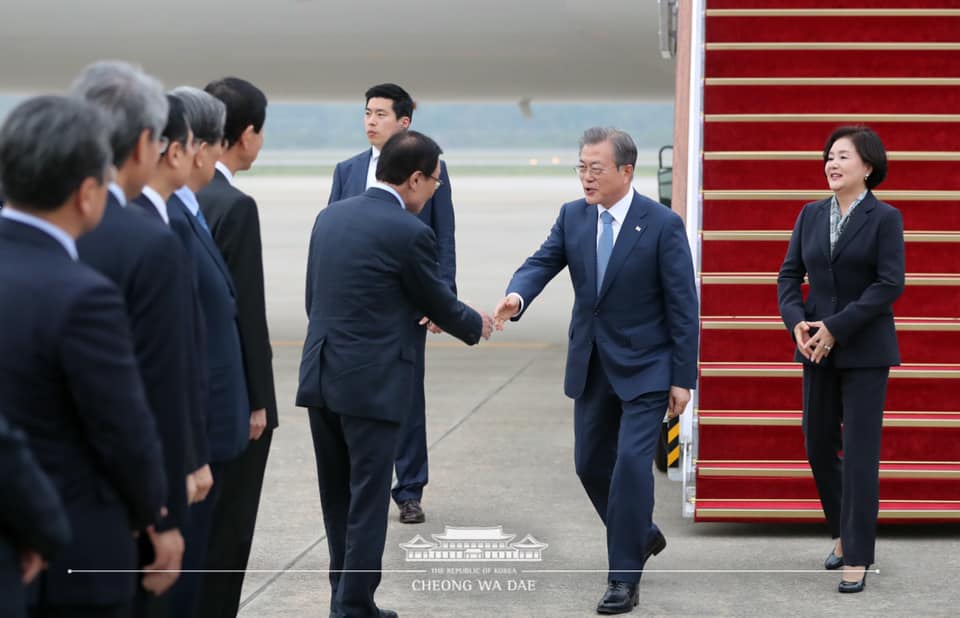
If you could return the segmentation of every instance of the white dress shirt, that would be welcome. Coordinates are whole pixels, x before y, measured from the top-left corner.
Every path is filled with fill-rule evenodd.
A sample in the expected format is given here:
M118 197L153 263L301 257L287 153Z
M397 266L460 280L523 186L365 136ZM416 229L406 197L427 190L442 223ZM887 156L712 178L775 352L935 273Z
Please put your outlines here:
M231 185L234 185L234 176L227 166L220 161L215 162L215 168L220 171Z
M611 225L613 234L613 245L615 246L616 241L624 220L629 210L635 194L635 190L632 187L625 196L608 209L599 204L596 205L597 215L597 232L596 241L598 245L603 226L600 216L603 211L609 212L613 218ZM525 302L521 295L515 292L510 292L507 296L515 296L520 301L520 312L522 312Z
M112 195L116 198L120 205L125 207L127 203L127 199L125 194L121 187L115 182L111 182L108 186L108 189Z
M0 210L0 217L8 219L36 228L52 237L61 244L68 254L74 261L78 260L78 255L75 240L62 229L51 223L43 219L12 208L9 205Z
M599 246L599 239L602 232L603 224L599 216L605 211L609 212L613 218L612 224L613 240L614 247L623 222L624 221L633 199L635 191L631 188L624 197L608 209L599 204L596 205L598 222L597 227L597 243Z
M371 157L367 173L367 178L365 188L369 188L377 183L376 174L376 170L381 150L375 147L371 147Z
M155 207L165 224L169 225L170 223L166 204L161 195L152 188L148 186L144 186L143 193Z

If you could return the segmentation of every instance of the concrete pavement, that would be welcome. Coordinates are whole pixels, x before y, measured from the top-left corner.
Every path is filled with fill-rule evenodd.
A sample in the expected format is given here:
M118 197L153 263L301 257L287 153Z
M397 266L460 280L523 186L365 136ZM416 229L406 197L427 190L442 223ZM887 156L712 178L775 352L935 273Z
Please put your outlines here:
M463 617L590 616L605 586L605 531L579 484L573 469L572 402L561 394L566 335L571 296L567 273L561 273L521 321L482 345L470 349L445 335L428 338L427 404L430 480L425 492L426 524L400 525L392 508L378 603L407 617ZM655 518L669 540L667 550L651 561L641 583L641 607L631 615L889 615L947 616L956 614L955 578L960 572L960 527L883 528L878 545L879 575L870 574L864 594L840 596L835 590L840 575L821 570L831 544L821 526L698 524L680 517L680 487L658 474ZM240 184L259 199L262 222L268 303L281 424L274 438L255 539L244 590L241 616L327 616L329 601L328 562L306 412L293 406L301 341L304 334L303 287L307 242L314 215L326 202L329 179L240 177ZM463 299L491 311L514 269L546 236L562 202L579 196L577 178L460 178L451 169L457 218L458 281ZM445 526L500 526L517 541L529 534L546 545L540 562L408 562L399 544L443 533ZM654 194L654 183L643 178L636 183L642 192Z

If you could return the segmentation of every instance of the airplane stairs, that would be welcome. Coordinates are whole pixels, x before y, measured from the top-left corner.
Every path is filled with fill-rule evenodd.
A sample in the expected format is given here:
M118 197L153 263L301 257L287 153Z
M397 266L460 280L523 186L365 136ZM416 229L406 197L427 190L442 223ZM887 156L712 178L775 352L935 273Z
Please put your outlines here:
M751 521L814 522L824 520L804 451L801 429L801 369L792 359L793 343L778 316L776 278L796 216L805 202L828 196L821 155L826 136L839 125L867 124L877 131L889 151L889 176L875 194L900 209L905 219L907 286L895 309L903 365L892 369L884 416L880 476L880 523L925 523L960 521L960 194L960 0L706 0L701 239L702 345L696 426L698 431L694 517L698 521Z

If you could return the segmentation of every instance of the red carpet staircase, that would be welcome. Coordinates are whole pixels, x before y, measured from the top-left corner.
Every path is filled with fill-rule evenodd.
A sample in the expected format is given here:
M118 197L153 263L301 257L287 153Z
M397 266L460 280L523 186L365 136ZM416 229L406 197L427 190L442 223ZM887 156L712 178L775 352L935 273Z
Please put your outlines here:
M902 211L906 230L907 287L895 308L903 365L892 370L886 405L880 475L881 523L960 521L960 197L960 0L708 0L706 23L701 284L702 288L702 339L695 516L698 521L822 521L822 512L803 449L800 366L792 362L793 343L778 317L776 278L795 219L804 203L828 196L820 152L831 129L844 124L868 124L882 137L889 152L889 175L876 194Z

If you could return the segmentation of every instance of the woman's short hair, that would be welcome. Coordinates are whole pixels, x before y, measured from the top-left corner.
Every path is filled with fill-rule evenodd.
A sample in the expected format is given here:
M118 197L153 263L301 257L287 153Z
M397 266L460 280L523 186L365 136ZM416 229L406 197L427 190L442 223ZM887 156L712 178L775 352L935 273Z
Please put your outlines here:
M871 166L872 170L865 182L868 189L872 189L879 185L885 178L887 174L887 156L885 147L877 134L868 127L859 125L857 126L845 126L837 129L829 136L823 151L823 161L827 161L831 148L838 139L847 138L853 143L861 159L867 164Z

